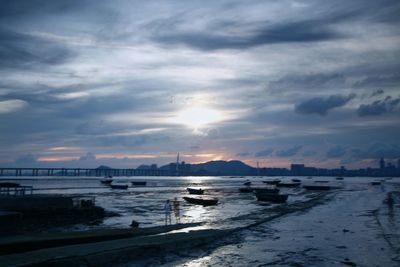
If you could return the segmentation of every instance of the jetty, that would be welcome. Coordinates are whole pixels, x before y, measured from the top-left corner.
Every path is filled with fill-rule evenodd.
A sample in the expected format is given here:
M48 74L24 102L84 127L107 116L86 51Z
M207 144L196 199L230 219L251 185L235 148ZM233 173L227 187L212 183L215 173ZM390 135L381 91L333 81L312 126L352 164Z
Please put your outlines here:
M4 239L0 242L0 249L3 255L0 255L0 266L4 267L33 266L109 266L118 263L164 251L170 251L182 248L188 248L205 244L222 237L226 235L229 230L202 229L190 230L190 229L200 224L176 224L178 225L162 226L140 229L99 230L95 231L46 235L26 236L12 237ZM180 229L184 231L176 231Z
M175 173L171 173L169 170L155 169L128 169L106 168L0 168L0 176L93 176L97 177L112 176L168 176L175 175Z

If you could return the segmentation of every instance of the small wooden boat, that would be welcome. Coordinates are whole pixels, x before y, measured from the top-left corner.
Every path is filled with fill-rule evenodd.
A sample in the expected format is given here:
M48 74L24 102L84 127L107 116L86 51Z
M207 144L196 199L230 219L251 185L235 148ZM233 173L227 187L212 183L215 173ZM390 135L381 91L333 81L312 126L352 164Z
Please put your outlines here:
M242 185L249 186L251 185L251 181L247 181Z
M243 187L239 188L239 191L243 193L249 193L253 192L253 188L249 187Z
M206 206L217 205L218 203L218 199L216 198L197 197L183 197L183 199L189 203L194 204Z
M381 181L373 181L372 180L371 185L381 185Z
M256 188L252 190L256 193L262 194L265 193L274 194L278 194L280 190L281 189L275 188Z
M147 182L145 181L133 181L131 182L133 186L146 186Z
M276 185L280 183L282 181L278 179L274 179L276 180L270 180L264 181L262 182L270 185Z
M336 180L343 180L345 178L341 177L336 177Z
M113 181L112 176L106 176L108 177L104 177L100 182L103 184L110 185Z
M258 201L267 201L277 203L283 203L287 201L288 197L288 195L287 194L269 193L264 193L256 192L255 194L257 198Z
M330 190L332 187L328 185L303 185L303 189L304 188L308 190Z
M191 188L187 188L187 190L189 193L190 194L198 195L202 195L204 192L205 191L200 188L200 189Z
M296 187L300 185L302 183L298 182L281 182L277 184L276 185L276 186L281 187Z
M112 189L126 189L124 190L128 189L129 185L128 187L128 184L124 183L111 183L110 186Z
M297 183L301 183L301 180L299 179L291 179L291 181Z

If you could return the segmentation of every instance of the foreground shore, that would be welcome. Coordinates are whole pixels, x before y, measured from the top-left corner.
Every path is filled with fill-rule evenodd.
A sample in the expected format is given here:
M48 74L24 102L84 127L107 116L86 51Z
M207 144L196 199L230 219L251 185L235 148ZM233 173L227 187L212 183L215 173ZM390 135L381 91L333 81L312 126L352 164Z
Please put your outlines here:
M221 205L205 209L197 208L192 210L204 212L218 210L223 218L213 221L203 220L203 223L189 223L166 226L135 228L111 229L107 227L85 231L28 234L3 237L0 241L0 266L192 266L273 266L277 265L288 266L398 266L400 249L398 230L400 225L399 216L399 185L395 183L388 183L384 186L374 186L350 182L346 187L323 192L307 192L303 190L290 189L295 196L292 201L285 204L271 205L267 203L252 202L251 197L229 191L223 193L225 198ZM222 216L224 211L229 209L234 201L250 203L256 205L256 209L248 209L246 213L239 212L233 216ZM385 198L391 191L395 197L395 203L391 207L385 202Z

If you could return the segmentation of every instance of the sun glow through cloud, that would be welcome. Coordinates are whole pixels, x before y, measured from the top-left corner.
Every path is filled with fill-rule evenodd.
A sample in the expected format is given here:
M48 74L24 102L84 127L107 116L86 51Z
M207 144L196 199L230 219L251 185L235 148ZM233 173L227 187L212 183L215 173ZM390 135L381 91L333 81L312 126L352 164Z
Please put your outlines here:
M222 121L224 118L222 112L210 108L204 107L192 107L183 110L178 113L176 117L172 118L174 123L183 124L187 126L195 129L206 125L211 124Z

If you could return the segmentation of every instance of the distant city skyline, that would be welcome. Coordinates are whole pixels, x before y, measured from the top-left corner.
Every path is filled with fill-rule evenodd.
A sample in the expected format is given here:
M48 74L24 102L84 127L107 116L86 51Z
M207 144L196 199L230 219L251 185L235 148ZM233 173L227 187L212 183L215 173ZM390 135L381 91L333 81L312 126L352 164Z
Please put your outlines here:
M396 165L400 154L400 31L400 3L394 0L316 1L287 0L283 1L127 1L123 0L109 1L13 0L0 3L0 70L2 78L0 82L0 166L93 167L104 165L120 168L130 168L153 163L160 165L174 162L178 151L185 162L197 163L215 160L240 160L252 166L289 168L292 162L323 168L341 168L355 169L377 166L382 157Z

